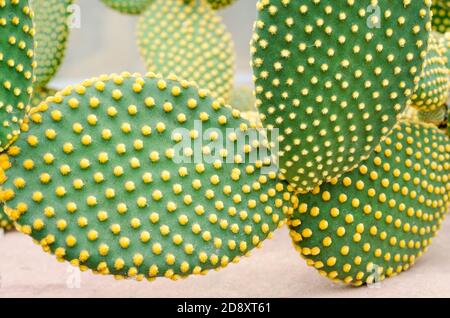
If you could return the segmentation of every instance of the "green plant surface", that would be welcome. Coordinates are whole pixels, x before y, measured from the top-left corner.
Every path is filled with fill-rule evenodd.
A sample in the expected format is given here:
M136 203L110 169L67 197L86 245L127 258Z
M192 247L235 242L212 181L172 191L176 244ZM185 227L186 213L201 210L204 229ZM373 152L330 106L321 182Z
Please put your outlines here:
M430 34L428 45L428 49L421 76L418 86L411 97L411 105L421 112L433 112L434 116L438 114L435 110L445 107L449 97L450 81L447 57L445 54L446 48L443 46L441 41L431 33Z
M433 3L432 7L433 17L432 21L434 30L441 33L445 33L450 31L450 2L448 1L444 1L434 0Z
M204 0L197 0L186 3L182 0L154 0L139 19L137 31L137 39L140 52L148 71L159 73L167 77L172 73L187 80L193 81L201 88L210 90L214 97L221 97L228 100L233 88L235 65L235 58L234 45L231 35L216 12L207 5Z
M253 92L253 88L245 86L240 86L242 87L237 87L232 90L231 96L229 100L229 103L232 107L244 112L252 111L256 111L255 102L255 97Z
M33 95L30 101L30 105L33 107L35 107L39 105L42 102L46 100L46 98L55 95L57 92L57 90L50 88L38 88L34 90Z
M277 180L275 171L263 175L263 169L271 163L266 140L258 142L242 141L252 126L240 116L240 112L225 106L221 100L213 100L206 90L199 90L184 80L178 80L174 77L165 80L151 73L143 77L137 74L124 73L87 80L80 85L69 87L52 97L31 112L29 126L9 152L10 162L15 162L7 171L0 198L6 204L5 211L18 225L19 230L31 237L59 259L102 274L111 274L118 278L133 277L139 280L162 276L175 279L192 274L203 274L209 270L224 267L261 245L284 222L284 217L292 208L287 185ZM222 144L224 140L232 140L231 146ZM200 138L206 143L197 147Z
M207 1L211 6L214 10L222 9L231 5L235 3L237 1L235 0L207 0Z
M73 4L73 0L32 0L30 1L34 14L33 20L35 25L36 33L35 42L36 40L36 48L35 53L37 65L35 72L36 79L33 85L37 88L44 88L54 76L58 70L64 58L69 34L69 28L68 21L70 14L69 6Z
M15 140L20 132L20 126L26 111L32 92L32 87L34 60L34 42L33 37L35 32L33 27L32 18L32 12L27 1L4 0L0 4L0 115L0 152L2 152Z
M324 182L328 182L357 167L392 129L396 122L396 116L404 111L408 99L418 83L426 54L428 34L430 29L430 1L381 0L377 2L380 12L363 1L348 1L260 0L257 5L258 13L252 44L253 64L257 103L264 125L270 130L279 129L280 169L281 177L301 191L310 191Z
M146 9L153 0L101 0L104 4L112 9L113 9L122 13L135 15L140 14Z
M365 283L373 283L395 275L411 267L430 245L433 237L437 234L449 208L450 146L449 138L434 125L416 122L400 121L387 138L358 169L345 174L341 179L322 185L312 193L298 196L295 211L289 221L291 236L297 249L309 265L317 269L322 275L331 279L359 286Z

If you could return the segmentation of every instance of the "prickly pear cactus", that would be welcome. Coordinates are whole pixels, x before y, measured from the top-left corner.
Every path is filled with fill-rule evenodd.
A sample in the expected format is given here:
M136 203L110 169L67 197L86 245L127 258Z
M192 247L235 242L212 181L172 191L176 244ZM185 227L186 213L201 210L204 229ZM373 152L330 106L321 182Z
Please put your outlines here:
M431 243L431 239L436 235L449 208L450 174L450 141L436 126L427 124L401 121L385 140L359 168L344 175L339 181L335 180L318 188L313 193L297 196L295 212L289 222L292 237L298 250L310 266L314 267L324 276L356 285L374 282L397 274L410 268Z
M101 0L105 5L109 7L122 13L129 14L141 14L153 0Z
M71 13L68 8L73 2L73 0L31 0L31 5L34 12L34 21L36 32L36 53L35 51L37 66L35 72L36 80L33 87L44 88L57 72L64 58L69 31L68 19Z
M229 100L229 103L232 107L244 112L252 111L256 111L255 104L255 97L253 92L253 88L245 86L240 86L242 87L237 87L232 91L231 96Z
M445 53L445 49L437 38L430 32L427 55L423 67L420 81L417 89L416 89L411 97L411 105L416 108L421 112L432 112L436 115L438 109L444 107L449 97L450 81L448 63Z
M7 180L2 186L1 199L5 201L7 214L16 221L21 231L32 236L47 251L84 269L88 268L100 273L140 279L163 276L174 279L191 274L205 273L209 269L224 267L260 245L284 220L283 214L291 211L290 195L285 184L276 180L276 173L264 170L271 162L264 139L250 143L241 142L249 132L250 124L240 117L240 113L209 97L207 91L191 87L188 82L174 78L165 80L150 73L144 77L125 73L121 75L103 76L85 81L80 85L68 88L48 99L30 114L30 127L10 152L10 160L16 162L6 172Z
M447 105L443 105L443 106L433 111L427 112L422 111L418 112L418 116L419 120L424 122L433 124L439 127L440 128L445 128L447 127L448 119L448 112Z
M1 230L5 231L9 231L13 229L14 227L14 226L13 222L10 221L8 217L3 211L3 206L4 205L0 204L0 235L2 231Z
M444 0L433 0L432 13L433 11L433 17L432 21L434 30L441 33L449 32L450 30L450 1Z
M57 92L57 90L50 88L38 88L34 90L33 95L30 101L30 105L33 107L38 106L41 102L45 101L47 97L55 95Z
M237 0L207 0L207 1L211 6L215 10L224 8L229 6L233 4Z
M302 191L309 191L324 182L328 182L353 169L366 158L395 125L397 115L402 112L419 79L426 52L428 35L430 28L430 1L380 0L377 6L369 6L363 1L348 1L260 0L257 5L258 13L252 45L254 75L256 86L257 105L262 115L263 124L269 129L279 129L281 176Z
M208 6L204 0L195 0L187 3L182 0L154 0L139 19L137 33L138 45L143 58L149 71L162 74L166 76L173 74L185 79L194 81L199 87L210 90L214 97L221 97L228 100L233 87L235 54L233 41L217 13Z
M34 44L33 37L35 32L31 18L32 12L27 1L3 0L0 4L0 80L1 84L0 91L0 152L4 151L17 137L20 131L19 127L23 119L29 101L32 93L32 87L34 60Z

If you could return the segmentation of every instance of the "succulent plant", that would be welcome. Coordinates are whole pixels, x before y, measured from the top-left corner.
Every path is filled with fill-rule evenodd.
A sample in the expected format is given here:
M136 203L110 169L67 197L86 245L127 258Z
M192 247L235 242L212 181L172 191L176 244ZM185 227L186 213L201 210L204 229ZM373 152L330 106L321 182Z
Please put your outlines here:
M137 35L139 49L149 71L167 76L174 74L182 78L195 82L199 87L210 90L213 96L228 99L233 88L235 55L234 54L234 46L231 36L215 11L210 8L204 0L196 0L188 2L181 0L154 0L139 19Z
M39 105L41 102L45 101L46 98L55 95L57 92L57 90L50 88L38 88L34 90L33 95L30 101L30 106L34 107Z
M35 53L37 66L35 72L36 79L34 83L34 87L39 88L44 88L57 72L64 58L69 31L68 19L71 13L68 8L73 2L73 0L31 0L31 5L34 12L34 17L33 21L35 25L36 33L35 41L37 45Z
M310 266L314 267L324 276L356 285L374 282L397 274L410 268L429 246L449 208L450 178L450 140L434 125L401 121L385 140L359 168L344 175L341 179L325 184L311 193L298 196L297 207L289 222L292 237L298 250Z
M423 67L420 81L417 89L416 89L411 97L411 105L422 112L433 112L440 108L444 107L449 97L449 93L450 83L448 63L445 53L445 49L440 41L431 32L430 34L427 53Z
M446 0L433 0L432 10L433 14L433 19L432 21L434 30L441 33L449 32L450 30L450 1Z
M397 115L403 111L409 96L418 82L427 47L428 32L430 28L430 1L379 0L377 5L383 8L383 15L377 15L377 7L367 7L367 3L359 1L339 1L325 0L312 3L300 0L259 0L258 5L258 14L252 43L253 65L256 88L257 106L262 115L263 124L269 129L279 129L280 153L280 171L283 178L302 191L309 191L324 182L328 182L353 169L366 158L395 125Z
M153 0L101 0L105 5L109 7L122 13L131 14L141 14L146 8Z
M245 86L240 86L242 87L237 87L232 90L231 96L229 100L229 103L232 107L244 112L252 111L256 111L255 104L255 98L253 90L253 88Z
M3 208L1 204L0 206L0 229L2 229L4 231L9 231L13 229L14 228L14 224L13 223L3 211Z
M215 10L224 8L229 6L233 4L237 0L207 0L207 1L211 6Z
M262 174L262 169L272 162L267 151L267 141L239 143L252 126L240 116L240 112L224 106L223 100L213 100L206 91L190 86L189 82L171 77L167 81L151 73L143 77L137 74L124 73L120 75L103 76L85 81L80 85L66 88L31 111L29 127L9 151L10 160L15 162L6 172L7 179L2 186L1 198L5 203L5 211L23 233L30 235L47 251L82 268L119 277L151 278L162 276L175 279L186 275L204 273L209 269L224 267L260 245L284 220L284 214L292 209L287 185L277 180L275 171ZM222 145L225 140L232 140L231 145Z
M447 127L448 119L448 112L447 105L443 105L443 106L438 108L433 111L422 111L418 112L418 118L420 121L433 124L440 128L445 128Z
M29 99L32 93L33 67L35 66L34 59L34 44L33 37L35 32L31 18L32 12L27 1L5 0L0 3L0 80L1 84L0 91L0 121L1 125L0 134L0 152L2 152L15 140L20 132L19 128L25 114Z

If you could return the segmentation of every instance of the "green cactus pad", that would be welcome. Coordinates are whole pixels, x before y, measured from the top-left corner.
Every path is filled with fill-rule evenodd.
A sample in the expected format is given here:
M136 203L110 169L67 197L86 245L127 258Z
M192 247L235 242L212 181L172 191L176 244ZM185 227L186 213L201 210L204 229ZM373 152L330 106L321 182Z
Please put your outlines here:
M33 0L30 2L34 13L34 19L36 34L35 40L37 45L35 51L37 66L35 72L36 79L34 83L34 87L43 88L51 80L58 70L61 64L65 54L66 46L69 33L68 19L71 13L68 8L73 2L73 0Z
M183 0L154 0L139 19L137 31L137 36L140 53L144 60L149 71L166 75L174 74L187 80L193 81L201 88L208 89L214 97L221 97L228 100L233 87L234 75L234 45L231 37L221 19L216 12L206 5L205 0L196 0L186 4Z
M27 1L7 0L0 2L0 80L1 84L0 91L0 152L2 152L15 140L20 132L20 125L23 119L29 101L32 93L32 87L34 60L34 30L32 20L32 13Z
M8 179L2 186L1 200L6 201L5 211L18 225L18 229L31 236L59 259L69 260L72 264L104 274L141 279L162 276L174 279L191 274L205 273L208 269L224 267L261 244L284 220L283 215L291 209L290 196L286 185L276 180L276 173L261 174L269 162L263 149L267 150L267 141L248 144L240 141L250 128L248 122L240 117L240 112L224 106L221 100L214 101L205 90L199 90L185 81L176 79L164 80L151 73L144 77L123 73L122 75L102 76L68 88L50 98L30 114L30 128L10 151L12 166L6 173ZM227 153L221 143L230 140Z
M224 8L233 4L237 0L207 0L211 7L216 10Z
M101 0L105 5L109 7L122 13L129 14L141 14L153 0Z
M240 87L237 87L232 91L231 96L229 100L229 103L232 107L244 112L251 111L256 111L255 104L255 97L253 92L253 88L244 86Z
M377 7L367 10L369 1L345 1L327 0L317 1L295 0L259 0L258 5L258 14L252 43L253 63L257 102L265 126L269 129L279 128L280 171L283 178L302 191L307 191L354 168L366 158L395 125L397 115L403 111L410 95L418 82L427 47L428 32L430 28L430 13L428 1L378 0L381 18L377 15Z
M447 60L445 53L445 49L440 41L430 32L427 55L423 67L420 81L417 89L416 89L411 97L411 105L422 112L434 112L435 116L437 114L436 110L440 108L444 107L449 97L449 90L450 86L449 79L449 72Z
M450 31L450 1L446 1L442 0L443 1L434 0L432 5L433 19L432 18L433 29L438 32L443 33Z
M410 268L429 246L449 208L450 174L450 140L433 125L400 121L388 137L358 169L344 175L342 179L323 185L312 193L299 196L295 203L297 207L289 222L292 237L298 249L309 265L315 267L324 276L356 285L377 281L397 274Z
M47 97L55 95L57 92L57 90L50 88L38 88L34 90L33 95L30 101L30 105L33 107L37 106L47 98Z
M13 223L3 211L3 204L0 204L0 229L3 229L3 231L9 231L13 229L14 228L14 224Z

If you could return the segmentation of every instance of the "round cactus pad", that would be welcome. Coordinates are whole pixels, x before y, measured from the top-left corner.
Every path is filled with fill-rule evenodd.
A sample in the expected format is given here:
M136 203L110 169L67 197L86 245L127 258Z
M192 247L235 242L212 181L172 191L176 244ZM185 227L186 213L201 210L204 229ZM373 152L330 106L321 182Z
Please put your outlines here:
M68 19L70 15L69 7L73 2L73 0L32 0L31 5L34 12L34 19L36 34L35 38L37 45L35 54L37 65L35 72L36 79L33 87L43 88L53 78L60 66L65 55L66 45L69 33Z
M101 0L103 3L109 7L122 13L129 14L141 14L146 8L153 0Z
M0 91L0 152L4 151L14 140L20 132L19 127L24 115L32 93L34 43L33 39L34 33L33 24L31 19L32 13L27 1L4 0L0 4L0 80L1 84Z
M221 97L228 100L233 87L234 75L234 45L231 37L221 19L214 10L207 5L204 0L196 0L186 3L182 0L154 0L139 19L137 31L137 36L140 53L146 64L147 70L167 76L174 74L187 80L193 81L201 88L210 90L214 97Z
M430 32L427 55L423 67L420 81L417 89L416 89L411 97L411 105L420 111L425 112L433 112L440 108L444 107L449 97L449 90L450 86L449 81L449 72L447 58L445 54L446 49L443 45L441 41Z
M143 77L125 73L87 80L81 85L66 88L32 111L28 132L12 148L10 158L14 163L6 173L8 179L2 186L1 200L7 201L5 211L17 223L20 230L30 235L48 251L84 269L88 268L100 273L140 279L161 276L175 279L181 276L203 273L209 269L224 267L261 244L284 220L283 215L291 209L289 193L285 184L276 180L276 172L270 171L270 156L265 139L245 139L252 127L241 117L239 111L226 107L220 100L214 101L205 90L199 90L185 81L176 79L164 80L152 74Z
M428 35L431 27L429 1L389 0L374 1L378 5L370 5L365 1L344 1L326 0L318 1L296 0L260 0L257 5L258 13L252 44L253 63L257 102L265 126L269 129L279 129L280 171L283 178L302 191L307 191L354 168L366 158L395 125L397 115L404 110L408 100L418 82L426 52Z
M297 207L289 222L292 237L298 249L309 265L314 267L324 276L356 285L376 282L397 274L410 268L429 246L449 208L450 144L448 137L434 125L401 121L388 137L359 168L344 175L340 180L325 184L312 193L298 196Z

